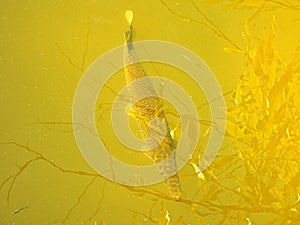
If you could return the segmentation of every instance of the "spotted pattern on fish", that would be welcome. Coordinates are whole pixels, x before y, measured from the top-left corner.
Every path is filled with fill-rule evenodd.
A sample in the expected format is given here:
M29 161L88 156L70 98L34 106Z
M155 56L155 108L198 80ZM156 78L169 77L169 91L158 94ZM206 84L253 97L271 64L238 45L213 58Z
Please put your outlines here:
M158 169L161 175L167 179L165 180L166 186L172 198L179 201L181 197L181 187L177 171L176 159L175 154L176 152L173 140L171 136L163 108L163 102L156 94L151 82L147 77L141 65L137 61L137 57L133 48L132 37L132 25L130 28L125 34L124 59L125 69L125 79L127 85L137 81L139 85L133 85L133 87L128 87L129 98L133 105L130 113L135 117L140 131L143 138L148 140L147 141L148 146L153 150L146 153L156 163L160 162L165 159L167 160L163 163L159 164ZM148 97L142 98L140 97L145 96L146 91ZM151 148L151 146L156 146L155 148ZM170 174L176 174L170 177ZM152 118L159 118L158 120Z

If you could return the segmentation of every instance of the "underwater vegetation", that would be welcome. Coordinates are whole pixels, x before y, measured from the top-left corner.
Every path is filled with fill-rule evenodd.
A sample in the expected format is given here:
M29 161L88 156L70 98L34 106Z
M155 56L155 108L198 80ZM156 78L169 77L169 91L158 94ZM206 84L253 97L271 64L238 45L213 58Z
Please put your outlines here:
M239 180L238 194L242 197L240 203L253 209L248 212L255 224L260 224L258 213L264 213L269 216L271 224L295 224L299 219L299 180L300 176L299 165L300 128L299 124L300 108L299 99L300 91L300 49L296 47L294 58L289 62L281 58L275 47L276 23L274 19L268 32L264 32L255 47L246 23L244 35L246 44L245 50L241 51L234 49L224 49L228 52L244 55L246 66L246 70L240 78L233 97L234 105L228 108L228 114L232 120L227 122L227 132L233 139L233 144L240 159L244 162L245 177Z
M296 11L300 9L299 1L271 0L208 0L201 3L197 1L181 1L196 11L197 17L182 13L177 6L169 1L160 0L159 3L164 11L185 24L192 25L194 29L205 29L214 38L222 41L222 49L228 56L240 59L243 70L236 81L236 87L226 95L227 114L225 143L214 162L204 171L199 171L197 166L201 157L201 151L196 151L188 165L178 174L182 188L181 200L175 201L166 191L164 185L144 187L132 187L116 184L105 179L81 162L74 162L78 167L71 164L65 164L73 155L66 159L54 160L53 155L39 146L14 139L1 138L0 147L12 149L14 154L22 156L22 161L12 160L13 170L3 173L0 181L1 209L0 223L24 216L26 224L33 224L27 214L48 214L48 221L41 221L41 224L51 224L110 225L115 221L126 224L185 225L189 224L218 225L265 225L298 224L300 220L300 93L300 46L295 45L293 58L285 58L279 48L280 38L277 23L281 22L274 15L268 26L264 28L253 29L256 20L279 10L287 10ZM238 21L245 25L239 32L240 41L236 38L234 39L214 22L214 18L206 14L204 9L217 5L226 11L232 10L240 12L246 9L252 10L249 17L244 21ZM46 121L38 119L27 127L41 127L51 133L58 133L63 137L57 141L63 143L68 139L73 140L72 121ZM63 45L57 44L58 50L66 64L78 72L83 73L88 60L87 55L89 40L94 33L90 26L87 33L82 63L73 59ZM41 186L42 191L31 190L31 186L22 186L25 179L29 179L32 186ZM34 181L34 176L42 176L46 184L44 185ZM105 104L97 106L100 114L109 109L111 104L105 108ZM64 189L59 186L64 180L73 184ZM205 139L210 130L206 128L199 140ZM51 198L43 198L51 190L55 192ZM56 179L47 177L53 169ZM105 87L115 95L115 89L109 86ZM32 200L23 205L23 198ZM42 198L42 204L39 203L35 196ZM15 195L20 188L24 194ZM56 200L48 206L46 201ZM205 128L213 125L206 123ZM8 210L10 218L5 215ZM52 183L51 189L46 188ZM56 206L59 210L53 210Z

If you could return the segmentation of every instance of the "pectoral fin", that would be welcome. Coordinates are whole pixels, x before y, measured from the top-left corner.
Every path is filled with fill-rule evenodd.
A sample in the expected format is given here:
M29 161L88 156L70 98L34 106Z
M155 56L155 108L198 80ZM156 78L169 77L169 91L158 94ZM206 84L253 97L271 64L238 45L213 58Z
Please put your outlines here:
M149 159L153 160L153 151L149 151L151 150L147 151L144 151L144 155L148 157ZM143 146L142 149L142 150L147 149L149 148L147 146Z
M175 147L177 146L179 138L180 138L181 134L181 126L179 123L174 129L170 130L170 134L173 140L174 146Z

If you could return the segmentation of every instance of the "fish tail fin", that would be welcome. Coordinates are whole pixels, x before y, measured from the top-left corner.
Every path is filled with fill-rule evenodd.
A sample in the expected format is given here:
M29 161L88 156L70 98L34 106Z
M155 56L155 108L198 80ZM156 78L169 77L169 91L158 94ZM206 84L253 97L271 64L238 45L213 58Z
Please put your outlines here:
M125 17L129 25L129 29L124 33L125 41L126 44L128 44L132 42L133 30L132 24L133 18L133 12L131 10L127 10L125 13Z

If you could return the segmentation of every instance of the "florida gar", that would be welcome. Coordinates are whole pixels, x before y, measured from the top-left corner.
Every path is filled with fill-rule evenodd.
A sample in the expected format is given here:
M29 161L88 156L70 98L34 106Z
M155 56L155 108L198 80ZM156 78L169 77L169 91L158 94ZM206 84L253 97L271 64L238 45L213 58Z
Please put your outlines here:
M133 33L132 20L133 16L132 11L126 11L126 18L129 24L129 29L125 34L124 56L125 70L125 76L126 84L128 85L134 82L139 84L128 88L130 100L133 105L130 113L136 120L140 131L143 138L148 140L147 141L148 146L153 150L146 153L155 163L157 163L167 158L166 162L162 163L158 168L161 175L166 178L165 182L168 190L173 199L180 200L181 196L181 187L178 175L176 174L170 177L169 176L174 173L177 169L174 143L172 139L163 108L163 102L156 94L151 82L147 77L141 65L137 61L137 57L134 50L132 40L132 31ZM148 97L144 97L146 92Z

